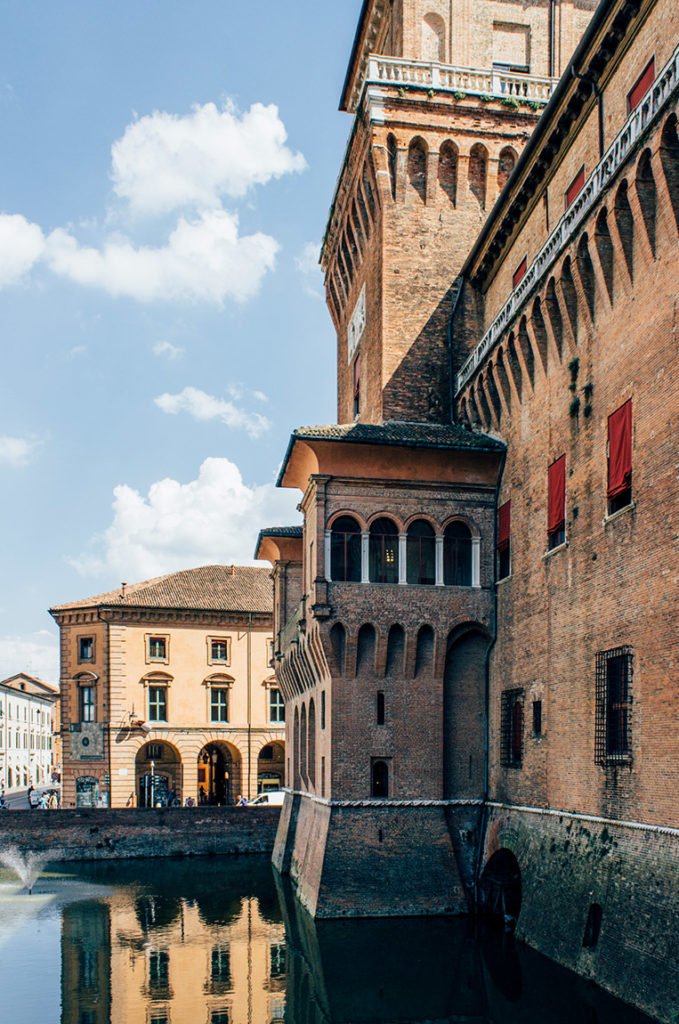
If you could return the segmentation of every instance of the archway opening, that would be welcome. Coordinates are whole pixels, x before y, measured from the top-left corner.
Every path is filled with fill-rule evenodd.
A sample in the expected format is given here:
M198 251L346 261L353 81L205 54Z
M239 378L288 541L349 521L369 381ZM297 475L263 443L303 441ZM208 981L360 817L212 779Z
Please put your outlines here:
M135 759L137 804L141 808L164 807L181 805L182 797L182 770L181 757L175 747L168 743L159 741L145 743L138 751Z
M241 792L241 781L240 758L226 743L212 742L203 747L198 756L197 781L198 785L197 800L200 805L225 806L234 803Z
M259 794L281 789L284 781L284 744L282 740L264 745L259 752L258 758L257 793Z
M482 873L479 894L480 911L487 916L501 923L507 931L515 930L521 908L522 890L520 867L514 854L509 849L503 848L492 855Z

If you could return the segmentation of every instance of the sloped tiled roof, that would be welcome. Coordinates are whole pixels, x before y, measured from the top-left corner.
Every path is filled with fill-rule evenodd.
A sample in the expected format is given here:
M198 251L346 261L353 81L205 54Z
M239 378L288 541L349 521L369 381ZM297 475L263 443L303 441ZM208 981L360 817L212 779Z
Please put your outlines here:
M79 600L53 606L49 612L57 612L74 609L117 606L261 613L272 612L273 602L272 585L268 569L248 566L231 566L213 565L178 572L125 586L124 593L122 588Z
M263 528L260 532L259 537L266 537L303 538L303 528L300 524L295 526L285 527L273 527Z
M59 692L58 688L43 680L26 673L18 673L0 681L0 686L19 691L24 680L27 685L23 692L33 695L48 698L58 696Z

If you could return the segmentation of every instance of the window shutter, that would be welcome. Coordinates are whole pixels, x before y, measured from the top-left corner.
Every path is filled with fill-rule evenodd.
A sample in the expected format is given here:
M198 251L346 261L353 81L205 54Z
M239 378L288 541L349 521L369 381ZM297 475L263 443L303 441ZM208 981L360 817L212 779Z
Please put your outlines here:
M655 60L652 58L628 95L628 113L631 113L641 102L655 80Z
M568 209L584 186L585 182L585 169L583 165L573 180L566 192L565 201L566 209Z
M511 521L511 501L507 501L498 509L498 534L497 547L499 551L506 550L510 545Z
M566 465L565 456L562 456L549 466L548 473L548 534L552 534L565 525L565 471Z
M525 275L527 271L527 256L523 258L520 264L515 271L513 275L512 284L513 282L513 288L516 288Z
M612 498L629 488L631 483L632 467L632 401L631 399L608 417L608 437L609 447L608 470L608 497Z

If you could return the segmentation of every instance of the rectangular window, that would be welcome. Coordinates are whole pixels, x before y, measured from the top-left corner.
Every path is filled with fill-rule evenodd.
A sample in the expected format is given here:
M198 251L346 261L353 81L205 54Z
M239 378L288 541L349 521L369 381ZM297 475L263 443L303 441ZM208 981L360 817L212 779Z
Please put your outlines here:
M653 56L648 64L627 96L627 104L628 114L632 112L641 102L651 87L655 79L655 60Z
M220 945L212 947L211 954L210 977L210 991L214 994L223 992L231 987L230 956L229 946Z
M532 731L534 738L542 738L542 700L534 700L532 705L533 727Z
M149 712L148 717L150 721L167 722L167 689L163 686L150 686L148 692L148 708Z
M628 505L632 502L632 401L631 399L608 417L608 481L607 494L609 515Z
M516 288L525 275L527 271L527 257L524 257L520 264L514 272L512 280L514 289Z
M385 693L378 690L376 700L376 719L378 725L385 725Z
M167 991L169 984L169 952L162 950L160 951L151 951L149 954L149 987L155 996L161 991Z
M78 658L79 662L90 662L94 661L94 637L78 637Z
M326 726L326 692L324 689L321 693L321 729L324 730Z
M272 723L285 723L285 709L284 702L281 691L277 687L272 687L269 692L269 721Z
M283 978L286 974L286 947L284 943L276 943L271 945L270 950L270 974L271 978Z
M146 744L145 757L147 761L157 761L162 760L163 746L160 744Z
M596 724L595 759L597 764L605 764L612 761L629 760L632 754L631 743L631 727L633 652L631 647L621 647L597 653L596 670Z
M227 688L217 687L212 687L210 697L211 722L225 723L228 722L228 692Z
M353 369L353 413L354 417L358 416L360 412L360 390L361 368L361 360L360 355L355 358Z
M548 549L551 550L565 542L565 488L566 482L565 471L566 467L565 456L562 456L550 465L548 471Z
M565 193L565 209L567 210L572 204L584 186L585 182L585 167L583 165L578 172Z
M229 665L230 661L230 638L226 637L209 639L210 663Z
M92 686L81 686L79 689L80 711L80 722L95 722L95 688Z
M498 536L497 540L498 562L498 579L504 579L510 576L511 570L511 501L506 501L498 510Z
M229 1009L219 1009L217 1010L211 1010L210 1024L230 1024Z
M150 636L148 639L148 658L154 660L167 660L167 638L159 636Z
M523 689L514 689L503 692L501 696L501 762L504 766L518 768L522 766L523 746L523 715L524 693Z

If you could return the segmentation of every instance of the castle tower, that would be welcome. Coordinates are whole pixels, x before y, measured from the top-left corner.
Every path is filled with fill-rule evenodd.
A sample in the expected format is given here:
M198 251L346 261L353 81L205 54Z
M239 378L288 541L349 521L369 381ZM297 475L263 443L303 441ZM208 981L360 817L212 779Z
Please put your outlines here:
M467 353L449 351L447 325L460 296L455 278L549 96L568 49L565 39L583 29L593 4L511 4L481 0L365 0L341 101L355 119L321 251L329 306L338 334L338 425L299 428L291 438L278 483L301 491L304 529L276 527L260 533L256 556L274 564L276 674L286 701L288 788L273 859L280 871L290 873L302 903L317 917L463 912L474 899L481 807L487 791L486 659L494 633L495 506L506 446L492 436L476 434L452 422L452 379Z

